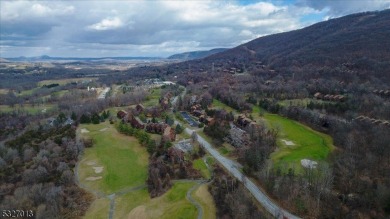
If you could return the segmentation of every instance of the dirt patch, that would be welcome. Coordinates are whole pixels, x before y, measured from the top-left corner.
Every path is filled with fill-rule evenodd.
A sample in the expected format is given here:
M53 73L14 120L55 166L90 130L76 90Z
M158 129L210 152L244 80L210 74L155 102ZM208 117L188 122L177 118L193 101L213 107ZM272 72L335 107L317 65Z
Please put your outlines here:
M81 131L81 133L89 133L89 132L86 128L82 128Z
M280 140L285 143L287 146L291 146L296 145L291 141L283 139Z
M141 205L137 207L132 210L128 215L128 219L146 219L148 218L146 212L146 207L143 205Z
M89 177L85 179L88 181L95 181L103 178L101 177L103 176L99 176L95 177Z
M99 166L95 167L91 167L94 169L95 173L101 173L103 171L104 167L100 167Z
M108 130L107 126L106 128L105 128L98 130L102 132Z

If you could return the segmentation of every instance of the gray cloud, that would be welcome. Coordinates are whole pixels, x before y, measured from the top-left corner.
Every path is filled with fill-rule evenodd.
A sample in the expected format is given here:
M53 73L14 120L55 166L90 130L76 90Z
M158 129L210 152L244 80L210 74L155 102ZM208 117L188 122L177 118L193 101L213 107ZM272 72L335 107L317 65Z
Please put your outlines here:
M301 21L302 16L319 13L327 10L328 14L334 16L339 13L347 13L348 6L341 7L337 1L317 1L299 0L297 4L289 5L279 2L252 2L248 5L241 5L235 1L214 1L210 0L194 1L167 1L1 1L0 18L1 29L0 42L0 56L5 57L26 55L39 55L46 54L54 56L133 56L137 55L158 56L165 56L174 53L192 50L209 49L217 47L232 47L264 35L296 29L309 24L314 21ZM369 3L365 2L360 6L355 6L350 9L355 12ZM376 8L385 7L383 2L378 2Z

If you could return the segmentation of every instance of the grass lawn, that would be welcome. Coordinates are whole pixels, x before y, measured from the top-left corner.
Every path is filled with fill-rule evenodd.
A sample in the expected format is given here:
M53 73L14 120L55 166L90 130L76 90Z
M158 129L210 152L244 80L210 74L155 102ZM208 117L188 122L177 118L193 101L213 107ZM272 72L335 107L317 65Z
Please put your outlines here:
M127 217L121 217L124 218L136 218L134 219L143 218L151 218L162 219L181 218L185 219L190 218L196 218L197 214L197 210L195 206L190 203L186 198L186 194L189 189L196 184L193 182L176 182L170 190L163 195L159 197L151 199L143 203L132 209L133 205L131 199L126 203L129 205L129 209Z
M278 165L284 162L300 166L300 160L305 158L318 161L325 160L330 152L335 148L333 145L333 141L331 137L325 134L316 131L300 123L290 119L285 118L281 116L273 114L265 113L264 118L268 124L268 126L279 129L279 134L277 142L278 146L278 150L271 154L271 157L275 164Z
M192 196L196 200L201 204L203 211L203 218L212 219L216 218L216 210L215 203L212 196L209 192L208 190L208 186L206 184L202 184L197 190L193 191Z
M148 156L146 149L139 144L136 138L123 135L117 132L114 126L107 122L96 125L91 124L87 125L80 125L79 130L79 134L83 129L90 131L87 133L82 133L81 136L88 136L93 139L95 143L93 147L86 149L79 166L79 173L82 183L92 188L106 193L107 194L117 191L124 188L137 186L145 184L147 176ZM93 167L104 167L103 171L100 173L95 173ZM103 178L93 181L88 181L87 177L101 177Z
M100 199L96 199L91 205L83 218L86 219L107 219L107 218L109 214L109 206L110 200L107 198L98 198Z
M237 111L229 106L228 106L220 101L216 99L213 99L212 106L212 108L221 109L223 109L228 112L232 111L233 113L237 113Z
M211 174L207 167L202 158L200 158L193 161L193 167L201 172L202 176L206 179L209 179L211 176Z

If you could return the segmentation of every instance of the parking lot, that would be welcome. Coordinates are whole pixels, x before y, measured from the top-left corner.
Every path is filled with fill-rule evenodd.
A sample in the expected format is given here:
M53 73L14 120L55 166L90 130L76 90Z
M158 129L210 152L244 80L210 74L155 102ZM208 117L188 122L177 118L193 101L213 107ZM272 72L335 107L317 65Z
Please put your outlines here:
M181 112L180 112L183 117L190 125L190 126L195 127L199 126L198 125L198 123L194 120L192 119L190 115L188 115L188 113L183 111Z

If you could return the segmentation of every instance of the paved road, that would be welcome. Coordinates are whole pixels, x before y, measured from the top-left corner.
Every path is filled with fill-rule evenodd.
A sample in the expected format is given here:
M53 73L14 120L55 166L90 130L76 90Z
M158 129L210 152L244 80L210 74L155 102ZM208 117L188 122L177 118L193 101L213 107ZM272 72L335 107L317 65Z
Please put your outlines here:
M277 218L285 218L294 219L299 218L280 207L276 204L265 194L248 178L240 172L239 167L237 163L223 156L216 150L202 137L198 134L197 140L208 152L236 178L243 183L243 184L250 192L268 212ZM186 127L185 131L191 136L194 131L192 130Z

